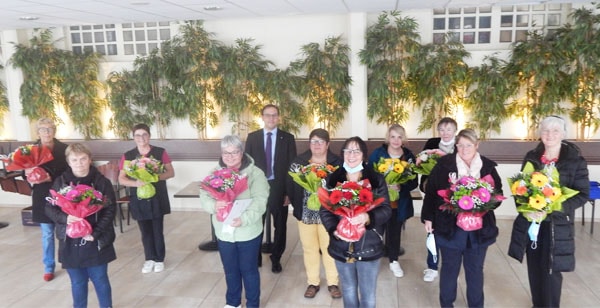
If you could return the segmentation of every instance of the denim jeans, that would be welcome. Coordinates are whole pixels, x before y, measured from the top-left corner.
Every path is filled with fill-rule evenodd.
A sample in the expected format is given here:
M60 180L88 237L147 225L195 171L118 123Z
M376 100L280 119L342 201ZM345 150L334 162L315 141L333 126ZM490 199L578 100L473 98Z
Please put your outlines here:
M356 261L353 263L346 263L336 260L335 262L340 278L342 289L344 307L351 307L372 308L376 308L376 285L379 269L380 259L372 261Z
M55 225L50 223L41 223L40 227L42 235L42 244L43 254L42 252L44 268L44 273L54 273L55 267L55 239L54 235Z
M260 303L260 274L258 268L258 257L261 244L261 235L251 240L239 242L229 242L218 240L218 247L220 256L224 269L227 287L226 296L226 304L232 306L236 307L241 305L242 283L245 290L247 302L246 307L259 307Z
M94 286L98 298L99 306L100 308L112 307L112 303L111 286L109 280L107 271L108 267L108 264L101 265L84 268L66 268L71 280L71 288L73 300L73 308L87 307L88 303L88 281L91 280Z

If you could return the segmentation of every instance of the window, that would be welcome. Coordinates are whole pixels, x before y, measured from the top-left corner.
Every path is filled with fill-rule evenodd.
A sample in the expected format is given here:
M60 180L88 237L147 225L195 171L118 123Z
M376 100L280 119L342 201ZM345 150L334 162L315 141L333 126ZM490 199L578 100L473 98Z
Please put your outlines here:
M564 4L537 4L535 5L527 5L505 6L501 6L501 27L499 41L501 43L508 43L526 41L528 37L528 32L533 30L542 31L547 34L554 33L562 24L565 21L571 6Z
M171 22L149 22L147 23L133 23L117 24L73 26L69 27L72 51L79 54L87 52L95 52L105 55L146 55L160 46L163 41L171 39Z
M485 7L450 8L446 9L434 9L433 28L433 42L437 44L444 43L445 40L454 41L459 41L465 44L490 44L490 30L492 23L492 11L490 5ZM480 29L488 29L484 31L480 31Z

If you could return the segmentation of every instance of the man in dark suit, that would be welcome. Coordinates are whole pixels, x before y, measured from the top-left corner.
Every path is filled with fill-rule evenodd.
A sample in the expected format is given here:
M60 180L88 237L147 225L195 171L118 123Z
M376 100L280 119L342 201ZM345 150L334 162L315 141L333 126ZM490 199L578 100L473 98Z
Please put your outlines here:
M295 140L294 136L287 132L278 129L279 119L279 109L276 105L268 104L262 110L262 117L264 124L264 128L253 132L249 134L245 146L245 152L251 156L255 161L255 165L265 172L270 186L270 192L267 204L268 211L266 215L271 214L274 228L274 237L271 249L272 272L279 273L283 270L280 261L286 245L286 240L288 209L287 202L285 202L286 195L285 186L287 175L291 162L297 155ZM266 147L270 145L270 150Z

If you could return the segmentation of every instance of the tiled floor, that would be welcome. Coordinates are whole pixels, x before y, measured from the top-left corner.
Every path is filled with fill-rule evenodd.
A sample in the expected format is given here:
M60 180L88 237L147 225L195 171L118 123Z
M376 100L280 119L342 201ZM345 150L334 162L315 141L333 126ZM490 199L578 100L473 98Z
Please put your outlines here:
M127 225L123 234L118 233L116 244L118 259L108 265L113 292L114 307L224 307L225 285L221 263L216 252L202 252L197 249L198 244L209 239L208 215L201 212L175 212L166 218L167 255L166 270L161 273L141 274L140 270L143 262L143 253L136 224ZM10 226L0 231L0 307L71 307L69 278L64 270L58 269L56 278L50 282L43 282L42 277L40 234L38 227L23 227L20 222L20 207L0 207L0 221L10 222ZM424 234L419 220L414 218L408 221L402 244L407 253L399 259L406 276L396 279L388 269L386 259L382 259L377 295L378 307L438 307L438 279L433 283L422 282L422 273L425 261ZM324 281L321 290L314 299L305 299L303 295L306 285L302 256L295 219L289 216L288 247L282 261L284 271L280 274L271 273L268 258L264 255L265 265L261 269L262 307L342 307L342 299L332 300L326 290ZM506 253L510 231L511 221L500 220L500 236L497 243L489 248L485 266L485 291L487 307L531 307L525 266L507 257ZM600 234L589 235L589 223L584 227L577 223L577 268L575 272L564 274L562 302L563 307L600 307ZM465 285L462 276L459 280L459 291L456 307L465 307ZM90 307L98 306L95 294L91 289L89 300Z

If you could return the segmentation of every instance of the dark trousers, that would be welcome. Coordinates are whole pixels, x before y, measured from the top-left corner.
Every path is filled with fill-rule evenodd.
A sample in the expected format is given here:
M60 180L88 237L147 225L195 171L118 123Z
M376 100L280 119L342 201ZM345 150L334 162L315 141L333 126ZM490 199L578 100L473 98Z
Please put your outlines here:
M467 288L467 303L469 307L484 307L484 301L483 282L484 284L483 266L488 246L484 247L459 249L452 248L440 247L442 259L442 265L440 273L440 293L439 298L441 307L453 307L453 304L456 299L457 289L457 281L462 264L464 268Z
M236 307L241 305L242 289L244 289L247 301L246 307L259 307L260 301L260 275L257 265L257 259L260 249L261 237L259 236L249 241L235 242L218 241L219 254L223 265L227 287L226 296L226 304L232 306Z
M554 271L550 274L551 258L551 235L550 224L546 224L542 223L538 236L537 249L531 249L531 241L526 250L528 274L533 307L559 307L560 303L562 283L562 273Z
M397 219L397 215L398 209L392 209L392 214L389 220L386 225L385 232L385 241L388 255L390 263L398 260L401 240L401 233L404 222Z
M157 218L150 220L138 220L138 226L141 233L141 237L144 249L145 260L152 260L156 262L164 262L166 251L163 230L164 215L159 218Z
M268 212L272 217L272 222L274 229L273 235L273 240L271 248L271 260L274 262L279 262L286 246L287 223L288 213L288 206L283 206L284 198L283 193L278 188L279 185L274 185L276 180L269 180L270 190L270 194L267 202Z

